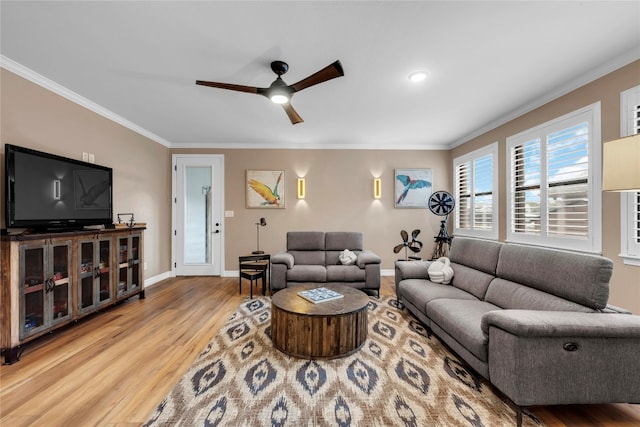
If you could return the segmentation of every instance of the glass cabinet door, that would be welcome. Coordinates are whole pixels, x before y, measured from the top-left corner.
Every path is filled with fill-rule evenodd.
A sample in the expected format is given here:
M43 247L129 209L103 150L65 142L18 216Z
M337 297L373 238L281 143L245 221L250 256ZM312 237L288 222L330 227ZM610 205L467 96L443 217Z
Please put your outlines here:
M118 237L119 254L118 257L118 281L117 290L118 298L137 291L141 288L141 282L142 278L140 262L141 248L141 234L134 234L124 237Z
M61 243L44 244L31 246L26 245L21 248L21 261L20 270L21 274L20 323L20 338L22 339L35 334L48 328L54 324L68 320L71 316L71 309L70 276L71 242L66 241Z
M129 237L118 237L118 248L119 252L118 257L118 277L117 292L118 296L126 294L128 290L129 276Z
M111 284L111 270L110 266L111 262L111 239L103 239L98 242L99 249L98 250L98 269L96 273L98 281L98 303L101 304L111 301L113 298Z
M66 320L70 317L71 313L70 307L71 303L70 278L71 242L65 242L53 245L50 250L50 254L52 258L51 266L53 267L52 276L50 280L48 293L52 300L47 304L51 309L51 323L57 323Z
M93 239L88 241L81 241L79 245L79 270L78 274L79 280L79 307L81 311L85 310L93 306L95 302L94 293L94 243Z
M107 303L113 299L111 284L111 238L95 239L80 241L78 247L78 275L79 279L78 300L79 308L81 312L87 312Z
M130 291L136 291L140 288L141 282L139 250L140 249L141 235L132 235L131 238L131 255L130 264L131 272Z
M45 275L45 246L32 247L24 246L21 249L21 275L22 279L21 300L21 338L25 337L44 329L45 321L44 317Z

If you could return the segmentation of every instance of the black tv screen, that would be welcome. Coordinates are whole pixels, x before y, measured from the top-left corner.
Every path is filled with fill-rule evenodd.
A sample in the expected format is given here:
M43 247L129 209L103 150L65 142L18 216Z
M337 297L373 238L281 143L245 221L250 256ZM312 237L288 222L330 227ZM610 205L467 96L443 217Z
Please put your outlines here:
M6 228L19 227L43 229L68 228L79 228L90 225L108 225L113 223L112 196L112 168L97 165L13 145L7 144L5 148L6 200Z

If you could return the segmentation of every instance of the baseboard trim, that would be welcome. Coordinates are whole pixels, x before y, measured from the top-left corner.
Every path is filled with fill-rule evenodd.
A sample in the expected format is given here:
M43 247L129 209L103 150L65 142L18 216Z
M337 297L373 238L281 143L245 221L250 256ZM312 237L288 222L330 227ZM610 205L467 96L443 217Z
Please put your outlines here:
M159 275L151 277L152 278L145 279L145 287L149 287L159 282L168 278L175 277L172 271L168 271ZM239 270L224 270L221 275L221 277L239 277ZM381 269L381 276L395 276L395 270L393 269Z
M144 284L145 288L151 287L157 283L169 278L174 277L176 277L175 276L172 271L167 271L167 272L145 279Z

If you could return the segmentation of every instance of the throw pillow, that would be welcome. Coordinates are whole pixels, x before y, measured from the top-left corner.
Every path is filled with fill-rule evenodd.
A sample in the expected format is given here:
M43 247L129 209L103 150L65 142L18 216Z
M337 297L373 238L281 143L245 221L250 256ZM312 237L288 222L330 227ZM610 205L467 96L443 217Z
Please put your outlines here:
M454 274L453 270L450 266L450 260L446 257L442 257L431 263L428 269L429 278L432 282L442 284L449 284L452 279Z
M340 253L339 258L341 264L346 265L352 265L356 262L357 258L357 255L353 252L347 249L346 249Z

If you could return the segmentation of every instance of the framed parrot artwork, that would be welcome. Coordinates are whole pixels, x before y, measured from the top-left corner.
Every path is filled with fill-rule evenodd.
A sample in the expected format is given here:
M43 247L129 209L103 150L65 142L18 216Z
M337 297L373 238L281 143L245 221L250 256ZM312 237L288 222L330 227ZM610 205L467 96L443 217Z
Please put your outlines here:
M428 208L428 202L429 198L432 193L433 185L432 169L395 169L394 179L395 193L395 208Z
M246 204L247 208L285 208L285 170L266 171L260 170L246 170Z

